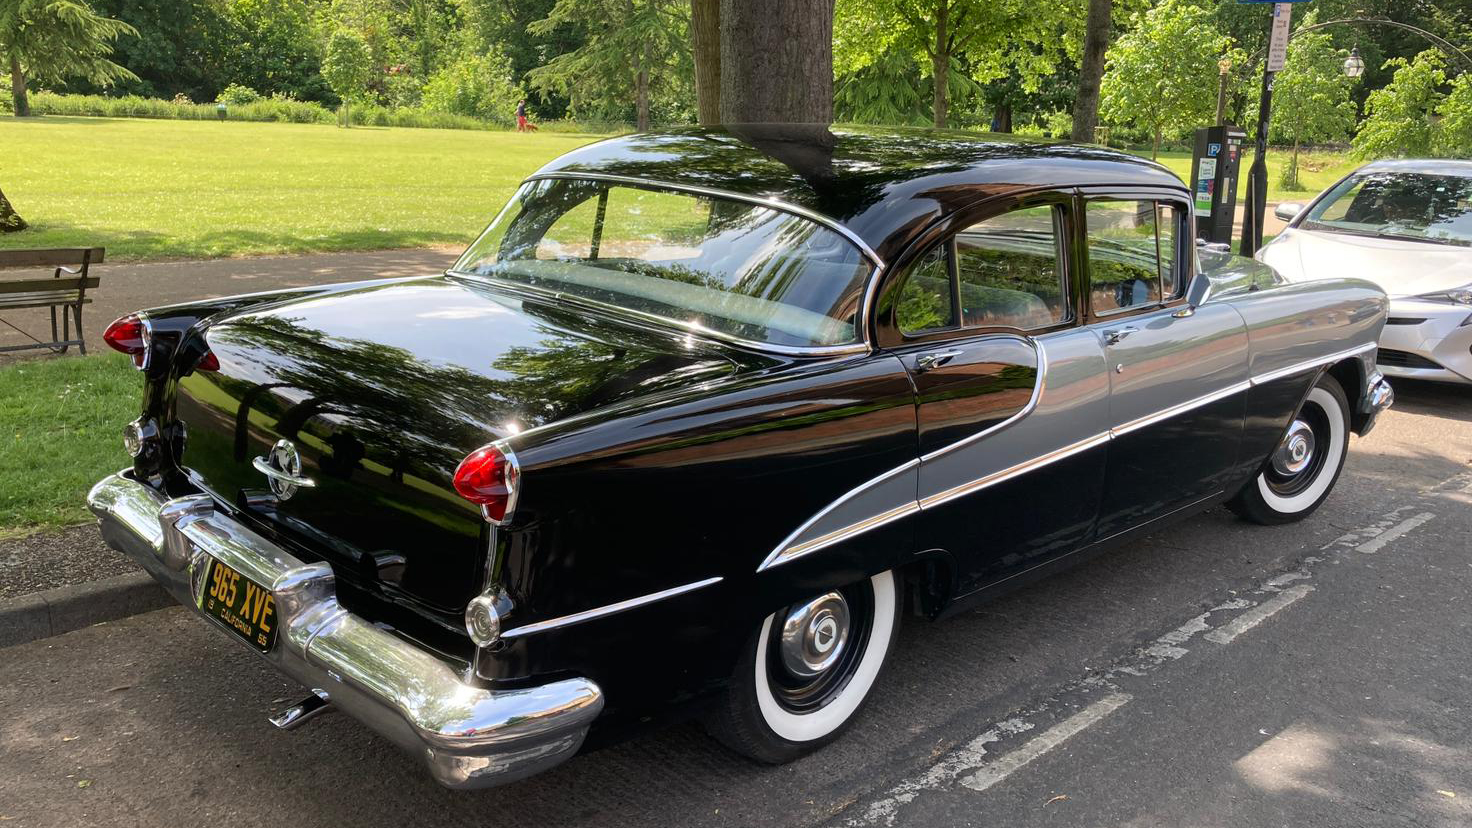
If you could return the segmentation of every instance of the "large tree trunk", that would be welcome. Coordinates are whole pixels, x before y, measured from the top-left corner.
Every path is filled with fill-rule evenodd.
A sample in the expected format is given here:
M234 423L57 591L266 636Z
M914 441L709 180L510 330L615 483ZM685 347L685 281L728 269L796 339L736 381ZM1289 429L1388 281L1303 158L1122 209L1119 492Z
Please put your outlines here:
M1111 31L1112 0L1089 0L1085 38L1081 57L1078 88L1073 111L1071 139L1080 142L1093 142L1098 119L1100 88Z
M14 210L12 206L1 190L0 192L0 233L21 231L27 228L27 224Z
M833 71L832 38L834 0L721 0L720 17L721 43L721 120L726 124L771 122L830 123L833 115Z
M995 132L1004 133L1013 133L1013 109L1011 103L1002 103L997 106L994 116L993 128Z
M699 123L706 126L720 123L721 117L720 99L721 71L720 0L691 0L691 23L692 51L694 59L698 118Z
M649 98L649 74L647 68L647 53L636 56L635 62L636 106L636 130L641 132L648 131L650 127Z
M16 117L26 117L31 115L28 99L25 74L19 62L18 56L12 53L10 57L10 68L12 88L12 94L14 113Z
M1162 141L1162 129L1160 126L1156 126L1154 130L1154 140L1152 152L1152 160L1158 160L1158 157Z
M933 127L938 128L946 128L948 119L948 77L950 64L948 24L949 20L949 0L938 0L936 7L934 47L931 53L933 86Z

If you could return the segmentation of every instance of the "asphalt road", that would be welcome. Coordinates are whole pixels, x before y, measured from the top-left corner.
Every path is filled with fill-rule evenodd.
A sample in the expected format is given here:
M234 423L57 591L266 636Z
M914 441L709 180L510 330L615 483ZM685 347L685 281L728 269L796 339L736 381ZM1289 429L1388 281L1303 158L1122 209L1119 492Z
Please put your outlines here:
M275 732L265 715L301 695L241 647L177 608L0 651L0 821L16 825L271 825L762 826L973 825L1026 826L1467 826L1472 820L1472 429L1472 389L1401 383L1398 405L1369 437L1356 441L1337 490L1317 514L1299 525L1271 528L1248 525L1217 509L944 623L909 620L873 702L843 741L788 767L757 767L725 751L694 725L673 727L574 761L517 785L472 794L441 791L407 758L345 717L330 716L293 733Z

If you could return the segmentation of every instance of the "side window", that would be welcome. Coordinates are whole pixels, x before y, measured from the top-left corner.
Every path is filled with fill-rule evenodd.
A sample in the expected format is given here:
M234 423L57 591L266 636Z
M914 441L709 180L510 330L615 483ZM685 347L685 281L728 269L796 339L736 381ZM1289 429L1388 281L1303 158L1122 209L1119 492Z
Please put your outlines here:
M1042 206L1016 210L976 223L957 234L955 241L962 326L1000 326L1030 329L1049 326L1066 320L1069 314L1064 270L1059 252L1060 207Z
M1091 304L1095 313L1103 314L1156 304L1175 297L1181 287L1175 264L1179 218L1175 208L1149 200L1092 200L1087 203L1086 212Z
M912 267L903 284L896 309L896 320L901 331L907 335L952 326L955 318L946 244L941 244L929 251Z

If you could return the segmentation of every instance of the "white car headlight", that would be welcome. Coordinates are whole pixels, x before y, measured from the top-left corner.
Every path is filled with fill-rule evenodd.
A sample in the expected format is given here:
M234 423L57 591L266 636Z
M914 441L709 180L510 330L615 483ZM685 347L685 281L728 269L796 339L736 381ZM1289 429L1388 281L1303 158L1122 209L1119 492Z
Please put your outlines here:
M1431 301L1451 303L1472 306L1472 283L1458 288L1420 295L1414 298Z

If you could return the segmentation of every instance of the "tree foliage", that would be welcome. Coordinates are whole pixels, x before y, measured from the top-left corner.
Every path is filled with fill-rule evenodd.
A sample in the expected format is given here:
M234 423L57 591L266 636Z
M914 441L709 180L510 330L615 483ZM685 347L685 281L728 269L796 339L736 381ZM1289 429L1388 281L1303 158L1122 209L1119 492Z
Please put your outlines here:
M136 30L124 22L99 15L82 0L5 0L0 6L0 54L5 55L12 78L12 93L15 115L22 116L30 114L26 97L27 83L32 80L59 82L72 78L85 79L101 86L120 80L137 78L132 72L111 60L113 42L123 35L136 35Z
M367 87L373 66L371 50L364 37L355 30L340 28L333 32L328 39L322 73L329 86L342 101L345 127L349 124L347 114L350 103L363 100L367 93Z
M835 17L834 58L840 88L846 88L847 107L869 121L881 116L908 97L894 88L899 78L924 78L930 94L929 121L937 127L949 126L953 108L963 107L988 83L1007 80L1032 93L1042 81L1076 59L1084 11L1077 3L1042 4L1016 0L839 0ZM914 121L913 113L903 120Z
M1287 140L1294 148L1282 177L1283 187L1299 190L1298 163L1299 149L1302 144L1343 139L1351 134L1358 114L1350 95L1355 81L1342 72L1347 53L1334 47L1328 35L1317 31L1295 36L1290 43L1283 70L1276 75L1274 82L1272 119L1269 135L1276 140ZM1302 21L1301 26L1313 25L1316 17L1311 13ZM1255 110L1258 104L1254 98L1249 108Z
M1399 156L1423 156L1431 154L1435 129L1433 118L1443 101L1442 87L1446 84L1445 59L1439 51L1426 50L1411 60L1396 57L1386 63L1395 70L1391 83L1370 93L1365 105L1366 115L1353 142L1354 155L1362 159Z
M1166 0L1134 18L1132 29L1117 40L1108 55L1106 73L1101 84L1101 116L1113 124L1131 124L1148 129L1153 136L1154 156L1158 157L1162 137L1208 122L1213 115L1219 71L1216 61L1233 50L1231 39L1216 28L1210 11L1185 0Z
M432 111L441 111L509 124L521 93L512 83L510 63L497 49L478 54L469 49L450 60L430 77L423 90L423 108Z
M608 120L632 109L638 129L649 129L652 107L660 105L693 109L692 67L688 40L689 4L678 0L557 0L547 17L529 24L527 32L545 37L564 27L579 27L587 34L579 48L556 56L526 74L532 88L567 96L573 116Z

